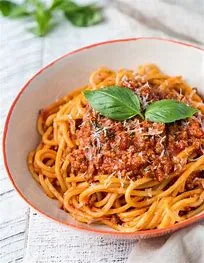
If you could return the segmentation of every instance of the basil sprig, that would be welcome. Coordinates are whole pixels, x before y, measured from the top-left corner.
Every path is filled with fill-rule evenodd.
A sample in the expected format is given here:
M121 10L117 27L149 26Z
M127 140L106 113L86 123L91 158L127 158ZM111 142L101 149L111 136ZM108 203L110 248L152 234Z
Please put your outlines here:
M57 24L57 19L60 21L58 13L64 14L65 18L69 21L75 26L80 27L86 27L90 26L95 25L103 21L102 9L95 5L94 4L80 5L71 0L54 0L50 1L36 0L28 0L16 1L4 0L0 0L0 14L9 18L17 18L15 19L26 17L30 18L30 21L35 21L35 26L29 30L36 35L41 37L44 36L52 30Z
M176 101L176 100L165 99L153 103L149 105L146 109L145 116L146 119L151 121L153 122L168 123L175 122L173 121L184 119L193 116L198 110L187 105L181 102Z
M73 8L69 8L69 7L64 9L64 14L67 19L74 25L78 27L88 27L100 23L103 19L102 13L100 8L94 5L92 5L80 6L75 4L75 7Z
M139 99L135 93L131 90L127 88L116 86L112 86L104 88L98 90L90 91L88 90L83 92L86 98L89 102L93 108L101 114L111 119L117 120L120 121L131 118L132 117L136 115L141 115L142 117L140 110L140 103Z
M144 118L141 112L140 101L137 95L133 91L128 88L121 87L117 86L108 86L110 87L105 87L98 90L88 90L84 91L84 95L92 107L98 112L102 115L111 119L119 121L125 120L133 117L139 115ZM163 123L170 123L179 120L187 118L192 116L199 111L198 110L178 101L169 99L166 99L151 103L146 109L145 114L145 119L149 121Z

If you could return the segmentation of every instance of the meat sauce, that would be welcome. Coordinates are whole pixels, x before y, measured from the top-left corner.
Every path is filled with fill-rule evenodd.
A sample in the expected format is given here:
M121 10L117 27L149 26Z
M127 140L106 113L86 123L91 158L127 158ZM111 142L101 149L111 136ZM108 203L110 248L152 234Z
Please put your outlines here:
M203 121L203 115L197 116L169 124L155 123L144 120L137 116L131 119L119 122L104 117L97 113L89 106L87 106L86 112L80 125L77 130L77 138L78 146L71 151L70 158L72 165L73 173L86 173L90 175L101 174L108 174L106 175L116 174L120 177L128 178L133 180L143 177L150 177L160 181L166 178L173 172L177 170L181 170L185 163L179 163L176 157L183 150L190 146L194 146L195 158L203 154L202 144L204 137L204 133L202 125ZM140 98L143 110L151 102L163 99L175 99L190 104L187 98L181 94L173 92L166 93L162 90L156 89L148 83L139 82L135 83L130 81L124 80L122 85L133 90Z

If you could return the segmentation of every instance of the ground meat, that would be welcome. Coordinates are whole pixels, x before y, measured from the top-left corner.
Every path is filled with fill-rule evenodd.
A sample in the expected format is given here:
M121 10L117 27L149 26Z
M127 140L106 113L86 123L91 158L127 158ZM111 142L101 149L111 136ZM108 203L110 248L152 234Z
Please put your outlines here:
M145 176L151 177L159 181L161 181L177 168L175 158L175 156L187 147L194 145L197 155L201 155L202 145L204 138L204 132L198 119L196 118L191 118L170 124L153 123L142 119L137 116L129 120L118 122L99 115L91 108L87 105L87 109L83 119L77 130L77 136L78 146L72 150L69 155L72 165L73 173L84 173L88 171L89 174L116 174L120 176L127 176L133 180ZM147 84L136 85L133 83L125 84L137 93L143 100L143 107L149 103L149 102L165 98L164 94L158 89L154 90ZM170 93L167 98L175 97L174 93Z
M187 180L186 184L186 188L187 190L191 190L196 188L200 188L204 190L204 173L203 171L201 172L195 172L191 174Z

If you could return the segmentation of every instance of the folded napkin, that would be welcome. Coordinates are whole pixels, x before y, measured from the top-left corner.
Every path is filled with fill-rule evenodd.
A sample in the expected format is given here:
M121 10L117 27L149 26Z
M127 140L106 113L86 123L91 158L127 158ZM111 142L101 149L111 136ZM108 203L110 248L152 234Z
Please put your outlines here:
M128 259L126 263L204 263L204 222L200 222L199 224L191 226L182 230L175 232L174 234L158 238L155 238L147 240L140 240L133 248Z
M155 1L147 0L116 0L112 2L114 2L116 7L122 14L126 14L128 18L132 18L132 22L137 22L137 33L141 30L141 36L148 34L149 36L153 34L156 36L160 35L184 41L195 43L200 46L204 46L204 0L153 0Z

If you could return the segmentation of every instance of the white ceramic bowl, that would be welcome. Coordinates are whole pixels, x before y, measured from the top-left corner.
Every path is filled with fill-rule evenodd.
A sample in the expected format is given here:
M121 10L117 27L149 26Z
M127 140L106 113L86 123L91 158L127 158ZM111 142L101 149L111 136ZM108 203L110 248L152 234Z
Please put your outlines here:
M204 95L204 50L182 43L168 40L151 38L140 38L138 39L125 39L106 42L92 45L69 53L56 60L42 69L30 79L17 96L12 105L8 114L4 130L3 147L5 165L9 176L15 188L27 203L41 213L63 224L77 228L101 233L133 238L144 238L162 235L184 227L204 218L204 214L197 216L171 227L165 229L141 231L134 233L118 233L105 226L89 225L76 222L70 215L59 209L56 202L48 198L43 192L37 183L34 181L27 168L26 160L28 152L37 146L39 139L36 129L36 121L39 109L55 101L75 88L87 83L90 73L94 70L103 65L113 69L126 68L134 69L139 65L147 63L155 63L165 72L170 75L182 75L192 86L197 87L200 94Z

